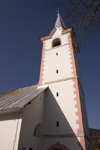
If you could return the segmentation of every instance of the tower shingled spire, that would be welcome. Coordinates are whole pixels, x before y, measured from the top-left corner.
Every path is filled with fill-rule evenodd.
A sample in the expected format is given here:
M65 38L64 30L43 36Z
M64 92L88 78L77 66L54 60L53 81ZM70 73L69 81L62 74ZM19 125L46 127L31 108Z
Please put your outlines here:
M59 9L57 12L58 17L57 15L57 17L56 24L55 22L55 27L56 27L60 28L65 29L66 27L60 15Z

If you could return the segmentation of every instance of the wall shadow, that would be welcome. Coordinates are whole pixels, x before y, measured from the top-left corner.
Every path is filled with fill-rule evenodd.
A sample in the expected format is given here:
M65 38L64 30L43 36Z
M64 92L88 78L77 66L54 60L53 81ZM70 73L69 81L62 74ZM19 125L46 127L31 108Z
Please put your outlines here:
M72 128L76 123L74 120L73 124L70 124L64 113L64 112L61 108L51 91L49 87L46 91L45 96L44 111L44 115L43 132L43 143L47 142L47 143L49 146L47 150L51 150L58 149L67 150L67 149L59 147L54 147L53 149L52 145L58 142L59 143L66 143L67 141L67 144L65 144L69 150L75 149L76 150L84 150L86 149L84 143L85 138L84 137L80 137L84 139L83 141L79 142L78 138L81 138L77 135L76 137L77 132L74 132ZM65 106L67 107L65 108L70 107L71 109L71 105L69 102L69 106ZM68 114L71 116L74 114ZM57 127L57 122L59 122L58 125ZM67 97L65 97L66 99L67 102ZM43 149L45 149L44 146ZM62 104L65 105L67 104ZM59 100L61 100L60 98ZM63 102L63 99L62 100Z

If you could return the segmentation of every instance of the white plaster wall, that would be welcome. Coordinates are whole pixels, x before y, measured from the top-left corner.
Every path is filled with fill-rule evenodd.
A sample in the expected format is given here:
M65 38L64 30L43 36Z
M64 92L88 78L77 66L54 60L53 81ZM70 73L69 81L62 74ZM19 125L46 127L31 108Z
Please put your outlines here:
M8 120L4 120L0 121L0 150L18 150L19 135L20 133L21 123L22 119L10 119Z
M62 42L62 45L55 47L51 49L50 48L52 41L55 36L50 39L46 41L46 47L47 51L45 51L44 70L43 75L44 73L44 84L49 84L49 88L46 92L45 96L44 119L43 133L44 137L52 135L66 135L70 134L75 136L75 133L77 133L77 129L79 129L79 125L75 123L78 119L78 118L77 114L76 116L77 108L75 108L76 101L75 100L76 95L74 93L75 90L73 86L74 84L72 79L64 81L54 83L50 84L48 83L54 81L61 80L73 77L72 71L73 73L71 62L71 58L68 41L67 34L63 34L65 35L58 36L57 38L60 38ZM63 142L61 143L65 145L68 147L68 143L66 142L69 142L70 148L69 146L70 149L74 149L76 148L80 150L80 148L78 148L78 140L77 138L60 138L62 139L56 138L58 139L52 138L44 138L43 141L43 148L44 150L46 149L51 145L57 142L58 141ZM59 121L59 127L56 126L56 122ZM71 144L72 140L73 139L74 139L75 143L74 141L73 145ZM57 98L56 94L58 91L59 95ZM57 75L56 70L58 70L58 74ZM58 55L55 54L58 53ZM55 141L54 143L52 142Z
M51 50L47 51L45 51L45 56L44 71L44 83L48 82L62 79L66 78L73 77L72 71L74 71L70 68L72 67L71 64L70 53L68 45L63 45L65 46L60 46L56 47ZM56 73L56 70L58 70L58 73ZM55 54L58 53L58 55Z
M78 116L76 116L77 108L75 108L76 100L75 102L74 98L76 95L74 93L73 82L72 80L68 80L66 81L60 82L48 85L50 89L47 90L45 96L45 102L44 119L43 134L46 135L64 134L72 134L77 133L77 129L80 127L78 126L80 125L76 124L76 120L78 120ZM56 121L59 121L59 127L56 127ZM58 91L59 95L57 98L56 94Z
M45 41L46 42L45 47L46 50L52 49L52 41L56 38L60 38L62 43L62 45L67 44L68 44L68 38L67 34L62 34L62 36L60 32L62 32L57 30L55 34L51 37L52 38Z
M21 148L28 148L30 147L36 150L41 150L42 143L40 142L42 142L42 138L38 138L34 136L33 135L34 130L37 125L38 124L42 124L43 126L43 117L44 101L44 92L43 92L32 101L31 104L26 105L25 109L24 107L23 117L22 117L23 119L22 124L20 137L19 148L18 150L21 150Z
M80 138L72 137L70 138L56 138L48 139L50 138L46 139L43 139L43 150L47 150L51 145L55 144L60 141L60 144L62 144L66 146L69 150L81 150L81 148L78 144L78 141L80 141ZM72 143L73 143L73 144L72 145Z
M62 31L62 29L58 28L56 28L56 32L52 35L52 38L55 38L61 35Z
M79 119L77 114L76 116L77 108L75 108L76 103L77 103L75 99L76 95L74 93L75 90L73 84L74 86L73 80L71 79L73 76L72 62L69 47L68 38L67 34L60 35L60 32L56 31L56 32L52 37L52 38L45 41L46 42L45 47L44 67L43 76L43 84L49 84L49 88L47 91L45 96L44 119L43 134L45 138L43 140L43 149L48 149L44 145L48 144L52 145L54 143L50 144L51 140L55 140L55 142L60 141L64 142L65 145L72 142L71 139L74 139L72 138L68 138L62 139L64 138L58 139L60 138L55 139L50 137L50 135L60 135L69 135L67 134L75 135L76 132L77 134L77 129L79 129L79 125L75 122ZM60 38L62 43L62 45L55 47L52 48L52 41L56 38ZM81 77L79 69L79 66L76 54L75 55L75 56L77 72L81 85L82 85L81 81ZM74 138L75 141L72 146L71 144L69 149L78 149L78 142L77 138ZM82 107L82 112L84 111L85 107L84 103ZM59 121L59 127L55 126L57 121ZM83 115L84 120L86 119L86 115L84 112ZM63 79L67 79L70 78L70 80L63 81ZM57 91L59 94L58 98L56 95ZM56 70L58 70L58 73L56 73ZM58 81L54 83L53 84L54 81ZM46 138L47 135L49 138ZM58 55L55 54L58 53ZM76 145L77 142L77 147Z
M86 109L84 96L82 84L81 76L79 66L77 55L78 54L74 53L76 66L78 78L79 80L79 87L80 97L81 103L81 107L82 111L81 109L82 113L83 121L84 131L85 133L88 137L89 139L89 132L88 125L87 114Z

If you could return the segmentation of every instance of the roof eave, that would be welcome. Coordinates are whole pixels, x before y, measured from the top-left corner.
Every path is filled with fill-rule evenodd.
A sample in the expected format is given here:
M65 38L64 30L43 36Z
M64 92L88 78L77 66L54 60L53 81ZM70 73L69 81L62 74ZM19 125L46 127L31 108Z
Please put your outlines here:
M20 108L16 107L18 108L10 108L0 109L0 115L11 114L21 114L23 109L24 108Z
M42 43L44 40L50 39L50 33L56 28L54 27L50 32L48 35L43 36L39 38ZM66 33L70 31L71 31L72 28L66 28L68 29L63 29L62 32L62 34Z
M39 38L42 43L43 41L50 38L50 35L49 34L45 36Z

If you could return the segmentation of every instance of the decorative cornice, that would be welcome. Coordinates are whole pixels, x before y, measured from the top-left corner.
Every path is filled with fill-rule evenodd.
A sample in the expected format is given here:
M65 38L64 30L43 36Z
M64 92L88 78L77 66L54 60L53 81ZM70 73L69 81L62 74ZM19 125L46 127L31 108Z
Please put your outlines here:
M46 50L42 50L42 52L52 50L56 48L60 47L71 44L73 42L69 42L69 43L61 45L54 47L51 48Z
M51 38L50 35L47 35L39 38L43 43L43 41ZM69 28L62 30L62 34L64 34L73 30L72 28Z
M68 138L79 137L83 137L87 140L89 140L87 141L91 143L90 139L89 139L85 133L77 133L75 134L59 134L47 135L43 135L42 138Z
M61 134L49 135L44 135L41 137L46 138L65 138L78 137L85 137L85 134L83 133L79 133L77 134Z
M46 82L44 83L46 84L50 84L58 82L60 82L73 79L78 78L77 76L73 76L75 77L71 77L62 79L52 81Z

